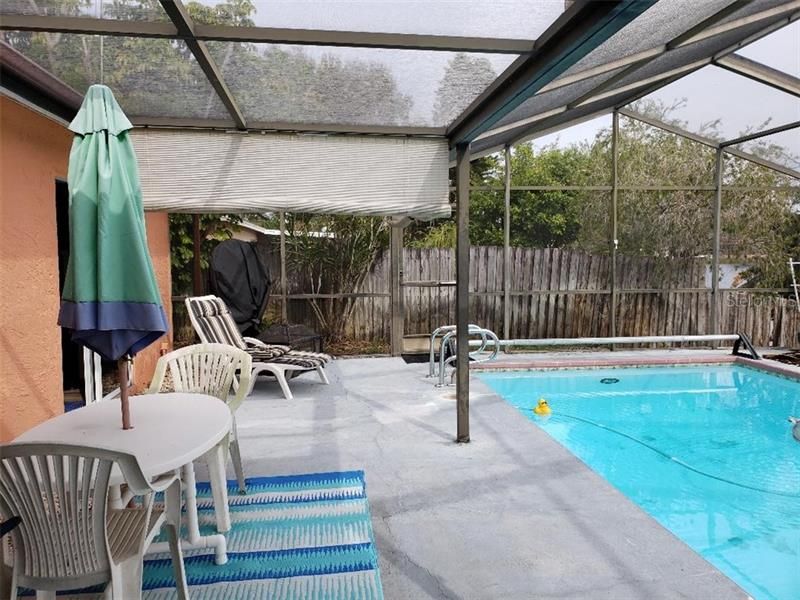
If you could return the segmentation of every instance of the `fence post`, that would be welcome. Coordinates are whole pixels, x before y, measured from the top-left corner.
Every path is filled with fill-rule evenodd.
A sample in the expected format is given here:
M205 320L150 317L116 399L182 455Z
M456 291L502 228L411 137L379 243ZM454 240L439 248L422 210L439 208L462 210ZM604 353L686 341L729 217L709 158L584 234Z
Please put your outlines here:
M281 301L281 317L283 323L288 323L288 290L286 266L286 249L285 230L286 228L285 213L282 211L279 212L280 244L279 254L280 262Z
M617 305L617 259L618 237L618 162L619 114L615 109L613 113L611 146L612 156L612 182L610 216L610 277L609 281L611 294L610 299L610 325L609 332L611 337L616 337Z
M404 227L393 224L390 228L390 295L391 329L390 336L391 352L392 356L400 356L403 350L404 320L403 290L401 286L403 274L403 237Z
M470 155L469 142L456 145L457 223L456 266L456 301L457 351L456 384L457 408L457 442L466 443L470 441L469 426L469 349L468 345L469 301L469 263L470 259L469 220L470 178Z
M721 230L721 212L722 192L723 170L723 151L721 147L716 148L715 167L715 199L713 205L713 239L711 281L712 286L711 297L711 312L710 316L711 328L711 333L715 334L719 333L719 318L718 313L719 291L720 240Z
M205 293L205 288L202 276L201 258L202 246L202 242L200 218L200 214L192 214L192 221L193 257L193 294L196 296L201 296Z
M511 339L510 330L510 293L511 271L510 228L511 167L511 146L506 144L505 151L505 178L504 201L504 259L503 284L503 339ZM504 347L507 353L509 347Z

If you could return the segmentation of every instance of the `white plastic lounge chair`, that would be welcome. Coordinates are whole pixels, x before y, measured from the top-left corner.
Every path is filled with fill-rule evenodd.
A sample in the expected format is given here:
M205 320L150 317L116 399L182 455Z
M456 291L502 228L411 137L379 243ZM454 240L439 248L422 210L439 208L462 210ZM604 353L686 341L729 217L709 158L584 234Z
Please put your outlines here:
M217 397L228 405L233 416L231 432L222 442L226 463L229 452L231 457L236 475L240 493L246 493L246 489L236 426L235 413L243 401L250 386L252 359L248 353L228 345L216 344L198 344L176 350L159 358L149 390L149 394L169 391L206 394ZM230 393L238 375L238 385L236 394L231 397ZM220 485L227 485L224 480Z
M180 480L174 471L149 483L132 455L82 446L49 444L11 444L0 446L0 510L5 515L20 515L21 523L11 534L14 543L11 600L17 599L17 586L23 586L37 590L37 600L56 598L56 592L105 584L105 599L134 600L141 598L143 554L162 526L166 526L179 598L188 599L187 583L178 535L181 506ZM139 508L110 509L108 502L109 476L115 463L119 466L131 490L144 498ZM153 508L154 492L164 491L166 512Z
M253 367L250 385L246 395L250 393L258 375L268 373L275 377L280 385L286 399L292 400L293 396L287 382L287 373L294 375L312 371L316 371L324 385L329 383L324 367L332 359L328 354L292 350L285 346L266 344L254 338L242 337L225 303L218 296L208 295L206 296L186 298L185 302L191 322L202 343L217 343L231 345L247 352L253 359Z

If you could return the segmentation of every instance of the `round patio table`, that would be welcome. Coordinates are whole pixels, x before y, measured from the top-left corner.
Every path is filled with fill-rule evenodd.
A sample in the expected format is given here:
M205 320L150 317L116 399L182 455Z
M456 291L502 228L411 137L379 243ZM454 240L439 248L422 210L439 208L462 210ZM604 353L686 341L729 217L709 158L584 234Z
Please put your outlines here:
M96 402L53 418L36 426L16 438L14 442L27 442L73 444L107 449L134 455L146 477L155 477L167 472L182 469L188 537L182 544L185 549L214 547L216 564L223 564L227 561L225 537L220 534L201 536L199 531L193 461L205 456L208 462L218 530L224 532L230 529L224 458L220 443L231 430L232 419L229 407L217 398L201 394L178 393L134 395L129 399L133 430L122 430L120 404L115 400ZM123 483L121 472L115 468L111 482L117 485ZM166 544L151 544L149 552L165 552Z

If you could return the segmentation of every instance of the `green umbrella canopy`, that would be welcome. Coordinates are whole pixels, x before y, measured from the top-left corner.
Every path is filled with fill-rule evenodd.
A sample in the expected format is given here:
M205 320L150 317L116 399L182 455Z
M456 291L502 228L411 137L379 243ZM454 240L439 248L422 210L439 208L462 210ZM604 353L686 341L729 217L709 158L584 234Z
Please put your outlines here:
M148 248L136 157L127 132L133 127L117 103L110 89L102 84L89 87L79 112L68 128L75 133L69 159L68 181L70 202L70 253L59 318L60 325L73 331L73 340L95 351L108 360L116 360L127 355L133 355L166 333L168 328Z

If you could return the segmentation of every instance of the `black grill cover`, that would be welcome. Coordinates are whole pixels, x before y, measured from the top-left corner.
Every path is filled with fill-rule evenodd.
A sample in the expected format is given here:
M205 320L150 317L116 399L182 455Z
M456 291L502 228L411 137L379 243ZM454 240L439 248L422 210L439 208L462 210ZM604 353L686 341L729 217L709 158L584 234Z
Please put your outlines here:
M241 332L246 335L257 335L262 316L266 308L272 281L268 269L258 255L255 244L232 239L220 243L212 251L209 268L209 281L210 291L224 300Z

